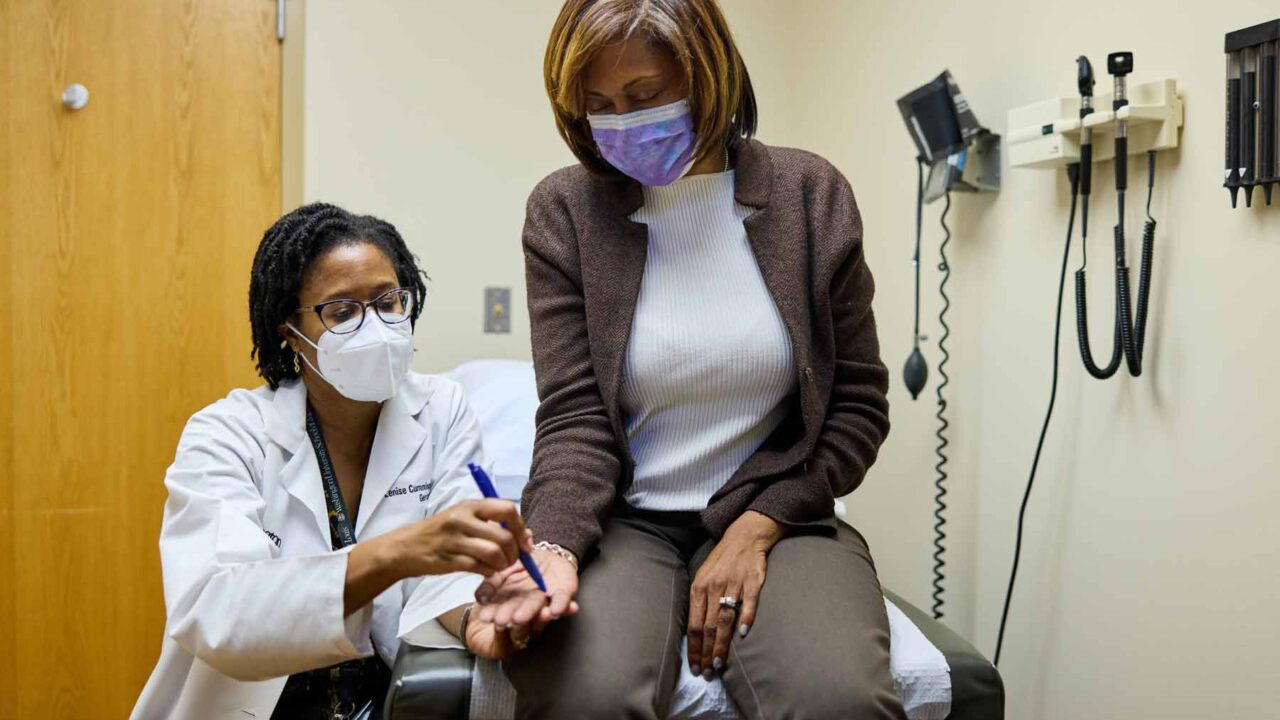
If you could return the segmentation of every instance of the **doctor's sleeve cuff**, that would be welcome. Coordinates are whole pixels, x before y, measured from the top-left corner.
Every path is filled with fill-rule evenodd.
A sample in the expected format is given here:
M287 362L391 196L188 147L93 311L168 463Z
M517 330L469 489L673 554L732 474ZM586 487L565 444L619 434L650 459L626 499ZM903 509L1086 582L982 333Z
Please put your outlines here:
M399 637L406 642L417 646L435 648L464 648L464 644L436 621L438 617L450 611L474 603L474 594L483 579L478 575L467 573L455 573L447 575L423 578L406 602L400 618Z
M345 643L339 642L339 649L345 654L367 657L375 653L372 641L372 627L374 603L370 602L349 615L342 618ZM344 548L339 554L342 559L342 577L341 584L344 592L338 597L337 610L340 617L345 610L345 587L347 562L349 553L354 545Z
M239 680L261 680L372 655L374 650L370 635L372 609L371 605L346 617L344 603L347 550L311 556L221 565L182 616L170 616L168 634L183 648L222 673Z
M334 662L370 656L375 652L371 636L374 603L370 602L349 615L345 615L345 585L349 553L356 546L352 545L332 553L303 559L316 565L312 571L325 578L320 588L337 588L337 592L324 592L316 596L323 608L320 618L322 632L316 638L326 638L332 647Z

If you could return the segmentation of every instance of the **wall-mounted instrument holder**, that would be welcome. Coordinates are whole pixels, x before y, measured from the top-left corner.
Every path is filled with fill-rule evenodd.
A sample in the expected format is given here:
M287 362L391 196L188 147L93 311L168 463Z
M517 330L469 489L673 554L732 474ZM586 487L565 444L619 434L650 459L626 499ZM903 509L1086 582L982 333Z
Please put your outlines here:
M1128 90L1129 105L1111 111L1113 100L1112 94L1101 94L1096 98L1095 109L1081 120L1081 97L1063 97L1043 101L1008 111L1006 144L1010 165L1016 167L1057 168L1081 161L1081 127L1091 128L1093 137L1093 161L1114 160L1114 135L1117 120L1126 120L1128 125L1128 155L1138 155L1177 147L1184 116L1182 102L1175 79L1168 78L1131 86Z
M1243 187L1247 206L1251 207L1254 188L1262 187L1266 204L1271 206L1273 185L1280 182L1280 158L1276 152L1280 141L1280 125L1277 121L1277 98L1280 93L1280 79L1277 72L1277 57L1280 53L1280 19L1228 33L1225 37L1225 51L1227 55L1225 172L1224 185L1230 192L1233 207L1237 206L1239 191Z

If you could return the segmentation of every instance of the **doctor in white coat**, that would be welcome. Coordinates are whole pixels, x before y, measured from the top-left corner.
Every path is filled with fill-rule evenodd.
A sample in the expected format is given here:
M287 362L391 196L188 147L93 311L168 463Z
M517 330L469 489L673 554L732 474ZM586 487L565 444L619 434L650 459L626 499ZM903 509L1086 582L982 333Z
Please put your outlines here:
M532 543L512 503L481 499L465 465L482 457L478 426L453 381L409 372L413 328L425 295L423 276L394 226L329 205L310 205L289 213L266 232L255 258L249 294L255 357L266 386L236 392L197 413L187 424L165 481L168 493L160 539L167 621L160 658L133 711L132 718L291 718L378 717L401 636L411 632L420 644L467 647L481 656L503 657L528 640L469 619L474 592L482 576L508 569Z

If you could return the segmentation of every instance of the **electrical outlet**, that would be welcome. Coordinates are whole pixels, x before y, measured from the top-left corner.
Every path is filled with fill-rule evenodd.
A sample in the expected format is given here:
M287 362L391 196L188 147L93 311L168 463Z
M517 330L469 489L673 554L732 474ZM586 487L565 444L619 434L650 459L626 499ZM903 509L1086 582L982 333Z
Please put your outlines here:
M484 289L484 333L489 334L510 334L510 312L511 289L507 287L490 287Z

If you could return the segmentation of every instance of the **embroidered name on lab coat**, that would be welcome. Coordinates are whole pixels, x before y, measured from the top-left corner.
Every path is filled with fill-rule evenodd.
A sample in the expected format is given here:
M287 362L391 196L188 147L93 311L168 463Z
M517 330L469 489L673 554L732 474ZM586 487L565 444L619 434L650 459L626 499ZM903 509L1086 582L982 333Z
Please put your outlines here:
M433 485L429 483L422 484L410 484L406 487L396 486L388 490L383 498L389 498L411 494L418 494L418 498L419 502L425 502L430 495Z

